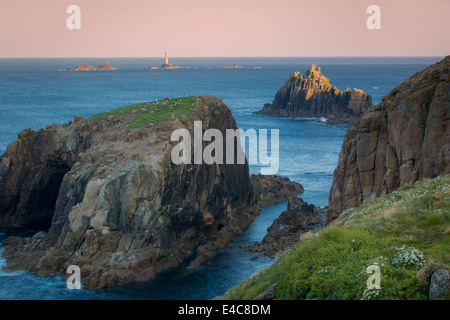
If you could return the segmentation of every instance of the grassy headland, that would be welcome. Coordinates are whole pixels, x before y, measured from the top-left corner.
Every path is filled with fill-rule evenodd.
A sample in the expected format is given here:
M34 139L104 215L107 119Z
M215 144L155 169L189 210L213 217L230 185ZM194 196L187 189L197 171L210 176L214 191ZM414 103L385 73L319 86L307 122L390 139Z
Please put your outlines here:
M429 273L438 268L450 269L450 174L432 179L424 180L404 187L386 196L366 201L360 206L346 211L330 225L316 233L303 234L294 248L279 255L274 264L243 281L224 295L222 299L253 299L273 285L275 291L275 299L420 299L428 299ZM381 272L381 289L368 290L366 283L371 273L366 273L369 265L378 265Z
M126 124L132 128L138 128L150 124L156 124L168 120L172 117L189 114L197 105L198 97L190 96L192 97L184 97L167 100L160 100L152 102L147 102L128 105L101 113L96 114L87 119L90 121L95 121L107 118L111 116L117 117L133 113L136 114L131 121Z

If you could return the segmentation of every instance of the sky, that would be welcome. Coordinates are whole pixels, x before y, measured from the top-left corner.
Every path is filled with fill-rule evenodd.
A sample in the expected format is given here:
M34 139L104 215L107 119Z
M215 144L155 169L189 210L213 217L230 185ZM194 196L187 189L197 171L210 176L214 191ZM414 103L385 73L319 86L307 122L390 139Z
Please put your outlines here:
M290 57L333 56L445 56L450 54L450 0L37 0L0 0L0 57L161 57L167 49L172 57ZM70 15L66 11L69 5L78 5L81 10L81 30L69 30L65 24ZM369 30L365 24L370 15L366 11L370 5L378 5L381 10L381 30Z

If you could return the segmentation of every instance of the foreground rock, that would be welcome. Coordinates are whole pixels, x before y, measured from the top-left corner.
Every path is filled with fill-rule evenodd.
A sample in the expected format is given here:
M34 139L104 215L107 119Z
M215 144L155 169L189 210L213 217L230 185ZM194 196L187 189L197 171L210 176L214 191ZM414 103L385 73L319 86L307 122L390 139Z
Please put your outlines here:
M267 229L268 233L263 239L261 243L257 243L249 246L241 246L242 249L251 253L264 253L265 255L272 256L289 248L295 245L300 239L301 234L314 231L325 226L326 225L327 217L326 211L314 205L309 205L300 198L296 197L288 201L287 210L280 214L278 218L274 220L273 224Z
M198 249L192 265L197 265L212 255L216 249L224 246L249 225L259 211L256 207L247 165L173 165L170 154L174 143L170 141L170 133L179 127L193 131L193 120L201 120L205 130L210 127L224 130L237 127L230 111L220 100L212 97L189 97L190 113L158 123L152 123L136 128L126 125L140 114L150 118L163 103L165 108L174 108L183 101L163 101L112 114L107 113L85 120L79 117L69 125L54 125L38 132L29 129L21 132L0 159L0 225L12 225L45 222L52 223L48 232L40 232L27 241L23 239L4 240L8 271L24 269L38 275L63 274L69 265L81 266L83 284L88 287L102 287L149 279L162 270L176 265L193 250Z
M431 278L429 290L429 299L432 300L443 298L445 296L446 296L450 289L450 273L448 270L442 269L438 269L440 270L435 271L432 276Z
M394 89L376 106L364 113L355 125L348 129L343 142L337 168L334 172L332 185L329 196L329 220L334 219L344 210L358 205L368 198L382 196L400 187L423 178L430 178L450 172L450 84L449 79L450 55L444 60L417 73Z
M0 157L0 225L4 226L49 223L48 232L39 232L28 240L17 237L7 238L3 243L8 270L27 270L33 274L48 275L55 273L64 274L69 264L81 267L83 285L92 288L125 284L150 279L159 272L175 265L195 251L191 265L198 266L244 230L259 212L261 203L273 202L271 186L278 185L283 191L283 196L298 194L299 186L279 177L271 177L250 181L248 164L237 165L174 165L171 160L171 151L175 143L169 140L174 129L187 128L192 134L194 121L202 120L204 130L215 127L224 133L226 129L237 129L229 108L216 97L187 97L128 106L96 115L85 120L76 115L74 122L66 125L53 125L36 132L30 129L19 132L17 140L9 145L5 154ZM181 110L186 111L177 117L172 114ZM263 195L256 198L253 187ZM162 115L167 115L168 120L161 121ZM143 118L147 123L135 121Z
M372 106L372 98L363 91L358 89L349 89L343 92L332 86L327 78L321 73L321 69L313 64L303 77L298 71L291 75L284 85L276 94L272 104L265 104L263 110L255 113L260 114L290 117L313 117L318 118L323 117L327 118L327 123L337 123L342 124L355 122L363 112Z

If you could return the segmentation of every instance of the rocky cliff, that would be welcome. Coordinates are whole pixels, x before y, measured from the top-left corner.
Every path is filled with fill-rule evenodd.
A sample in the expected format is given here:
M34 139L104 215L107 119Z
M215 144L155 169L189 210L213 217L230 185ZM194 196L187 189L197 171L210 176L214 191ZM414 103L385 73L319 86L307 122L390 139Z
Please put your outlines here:
M329 123L354 123L362 113L372 106L372 98L363 91L358 89L348 89L343 92L332 86L329 81L321 72L321 68L313 64L304 76L297 72L293 73L279 90L276 94L272 104L265 104L263 110L254 113L259 114L292 117L326 117Z
M417 73L394 89L376 106L364 113L355 125L349 128L345 136L337 166L333 175L333 181L329 196L330 211L328 219L333 219L345 209L356 206L366 199L383 195L393 191L397 188L424 178L431 178L441 174L450 172L450 85L449 81L450 55L443 60Z
M57 272L63 275L70 264L81 267L83 284L88 287L102 287L149 279L162 270L176 265L191 252L196 252L191 264L195 266L212 256L215 250L224 246L245 228L259 212L249 176L248 164L223 165L189 164L174 165L171 160L171 150L176 143L170 140L171 131L183 127L193 133L193 121L202 120L204 130L215 127L224 133L226 129L235 129L236 125L229 109L217 97L187 97L127 106L85 119L78 117L70 124L50 126L37 132L30 129L19 132L18 139L9 145L6 152L0 158L0 225L46 224L50 226L47 232L39 232L29 240L13 237L3 241L9 270L24 269L36 274L47 275Z

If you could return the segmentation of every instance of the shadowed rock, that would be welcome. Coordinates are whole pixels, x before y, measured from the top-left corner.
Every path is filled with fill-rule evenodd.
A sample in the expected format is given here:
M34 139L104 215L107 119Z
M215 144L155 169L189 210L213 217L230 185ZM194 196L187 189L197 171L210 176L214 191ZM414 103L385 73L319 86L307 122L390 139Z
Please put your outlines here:
M360 204L368 198L381 196L407 184L411 184L422 178L432 178L450 171L450 84L449 79L450 55L443 60L417 73L390 92L380 103L363 114L355 125L349 128L345 136L337 166L333 175L333 181L329 196L329 220L336 218L342 211Z
M326 225L326 211L314 205L310 205L297 196L288 201L287 210L281 213L279 217L273 221L272 225L267 230L267 234L263 239L261 243L256 243L249 246L241 246L242 249L251 253L264 253L265 255L272 256L293 246L300 240L300 236L305 233L312 232Z
M0 158L0 225L32 224L45 222L50 226L47 232L40 231L28 240L15 237L3 241L4 255L7 259L7 270L27 270L33 274L46 275L57 273L64 275L69 264L81 267L83 285L90 288L119 285L151 279L159 272L176 265L192 251L196 252L190 265L198 266L244 230L259 212L258 202L264 203L265 195L270 194L270 181L260 185L250 181L248 164L176 165L171 162L171 150L177 142L172 142L169 137L175 129L184 128L193 133L194 121L202 121L204 130L215 127L225 135L226 129L236 129L236 123L227 106L219 99L212 97L189 97L189 112L160 122L153 120L138 127L129 126L130 122L141 116L152 118L157 110L177 107L177 99L137 105L134 109L119 109L85 119L77 116L72 124L50 126L37 132L30 129L19 132L18 139L9 145L6 152ZM255 197L252 185L258 188L264 197ZM294 187L293 192L298 193L298 187ZM226 156L226 145L222 153ZM289 179L283 182L290 185Z

